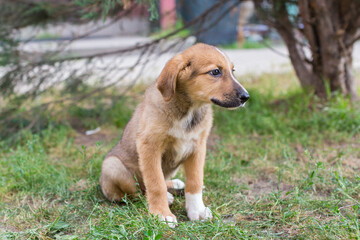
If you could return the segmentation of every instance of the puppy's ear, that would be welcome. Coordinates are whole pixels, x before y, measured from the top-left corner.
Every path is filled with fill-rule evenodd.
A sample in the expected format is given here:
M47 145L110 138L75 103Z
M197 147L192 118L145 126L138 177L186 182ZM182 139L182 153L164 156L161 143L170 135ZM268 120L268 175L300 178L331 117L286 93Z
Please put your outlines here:
M183 57L181 55L177 55L172 58L172 59L168 61L160 74L160 76L158 77L156 85L158 89L161 93L165 101L169 101L175 93L176 85L177 78L179 73L185 66Z

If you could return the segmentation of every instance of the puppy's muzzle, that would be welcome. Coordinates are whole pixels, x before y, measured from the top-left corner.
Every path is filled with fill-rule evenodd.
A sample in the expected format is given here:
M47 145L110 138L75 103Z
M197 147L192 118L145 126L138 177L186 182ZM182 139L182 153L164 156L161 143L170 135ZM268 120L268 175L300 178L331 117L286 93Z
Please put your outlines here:
M221 100L215 98L211 98L211 101L215 104L225 108L232 109L234 109L240 107L244 107L246 102L249 98L250 97L247 91L243 89L238 89L240 90L234 90L236 91L231 94L224 94L225 98L221 102Z

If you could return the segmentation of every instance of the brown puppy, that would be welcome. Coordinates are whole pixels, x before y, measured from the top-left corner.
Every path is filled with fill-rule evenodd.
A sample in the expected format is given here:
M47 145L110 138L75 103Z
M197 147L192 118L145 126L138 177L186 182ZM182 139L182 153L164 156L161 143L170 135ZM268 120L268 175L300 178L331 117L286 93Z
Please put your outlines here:
M190 220L212 218L212 213L204 204L202 199L203 173L206 151L206 143L212 124L212 111L210 103L231 109L244 106L249 97L248 93L235 78L233 74L233 65L225 54L215 47L204 44L196 44L183 52L173 57L166 65L155 83L146 90L145 99L140 103L126 127L119 143L108 153L103 162L100 183L103 194L111 201L120 201L125 193L131 194L136 192L135 176L138 181L141 189L146 192L150 212L160 216L168 222L170 226L175 226L176 218L171 212L168 205L173 199L172 195L167 192L167 188L184 188L184 183L179 180L172 180L180 165L184 166L186 178L185 196L187 214Z

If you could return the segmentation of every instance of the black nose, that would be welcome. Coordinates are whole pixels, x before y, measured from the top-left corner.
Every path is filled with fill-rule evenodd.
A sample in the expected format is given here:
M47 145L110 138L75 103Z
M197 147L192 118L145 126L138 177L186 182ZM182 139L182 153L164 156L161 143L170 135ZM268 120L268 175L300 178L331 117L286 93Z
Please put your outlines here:
M237 95L239 99L240 97L241 103L245 103L250 97L248 93L249 92L243 91L239 91L238 90Z

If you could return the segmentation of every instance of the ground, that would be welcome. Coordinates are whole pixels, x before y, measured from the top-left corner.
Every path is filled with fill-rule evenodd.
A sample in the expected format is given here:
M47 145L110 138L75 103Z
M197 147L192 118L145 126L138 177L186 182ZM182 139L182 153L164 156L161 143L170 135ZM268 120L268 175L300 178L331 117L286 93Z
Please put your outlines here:
M120 98L107 99L100 97L71 108L62 118L50 118L44 129L37 133L25 132L18 138L0 141L0 239L202 239L360 239L359 215L360 179L359 175L360 165L360 108L335 95L330 102L325 103L308 94L302 92L293 73L242 77L242 83L249 90L251 97L245 109L229 111L215 107L214 127L209 140L205 176L204 200L213 212L214 217L211 221L191 222L187 220L183 196L177 196L171 209L178 218L179 226L175 229L170 228L148 213L144 196L128 197L120 204L109 203L102 195L98 184L101 162L105 154L117 141L143 91L141 87ZM85 130L93 129L100 126L102 131L89 137L84 135ZM181 171L177 177L184 180L184 176Z

